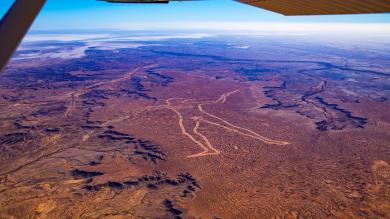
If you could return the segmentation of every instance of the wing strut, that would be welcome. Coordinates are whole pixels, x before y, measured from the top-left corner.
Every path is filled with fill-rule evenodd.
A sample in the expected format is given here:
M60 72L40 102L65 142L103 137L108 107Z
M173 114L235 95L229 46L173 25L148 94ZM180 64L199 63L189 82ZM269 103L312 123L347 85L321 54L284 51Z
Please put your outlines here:
M36 17L43 6L47 0L16 0L12 6L0 21L0 72L5 66L10 58L13 54Z

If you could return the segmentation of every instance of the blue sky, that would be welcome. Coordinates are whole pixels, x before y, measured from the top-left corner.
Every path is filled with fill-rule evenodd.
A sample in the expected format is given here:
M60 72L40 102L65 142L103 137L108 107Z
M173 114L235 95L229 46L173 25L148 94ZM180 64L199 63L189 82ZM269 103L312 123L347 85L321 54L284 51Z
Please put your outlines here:
M71 29L119 28L128 25L139 25L148 24L150 28L154 26L159 27L163 23L167 24L172 23L182 23L182 24L194 22L199 24L211 22L267 22L290 23L383 23L390 24L390 14L355 15L327 16L309 16L287 17L229 0L208 0L193 2L181 2L166 4L114 4L93 0L49 0L34 25L32 29ZM0 14L3 15L9 6L12 4L13 0L0 0Z

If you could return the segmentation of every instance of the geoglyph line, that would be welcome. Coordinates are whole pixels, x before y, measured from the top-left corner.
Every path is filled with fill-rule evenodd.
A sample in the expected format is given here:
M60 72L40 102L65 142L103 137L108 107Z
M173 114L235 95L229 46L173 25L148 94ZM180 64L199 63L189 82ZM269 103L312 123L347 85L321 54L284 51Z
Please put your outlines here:
M191 158L204 156L209 155L219 155L220 153L220 151L219 151L213 147L207 138L208 137L206 137L198 131L198 129L200 125L200 120L196 121L196 125L193 130L193 132L202 138L207 145L208 149L204 151L199 153L188 156L188 158ZM214 152L208 152L211 150L208 150L210 149Z
M189 133L185 127L184 122L184 118L182 114L172 105L171 100L182 100L182 102L187 102L189 99L179 98L173 98L167 99L165 105L161 105L150 107L146 107L137 111L144 112L148 110L168 109L173 111L177 115L178 119L178 124L180 128L183 135L187 137L198 146L202 149L202 151L191 155L187 156L187 158L193 158L206 156L217 155L221 154L221 152L213 146L208 138L203 134L199 130L202 121L203 122L230 131L234 132L238 134L258 140L259 140L267 144L280 145L286 145L290 143L283 141L278 141L270 139L259 134L249 129L244 128L233 124L227 121L204 110L203 106L207 104L215 104L220 103L224 104L229 96L239 91L237 90L221 95L221 97L214 101L209 101L197 102L197 109L202 113L212 118L222 122L222 124L208 120L202 117L198 117L194 119L195 123L195 127L193 128L192 133ZM108 121L102 124L103 126L119 122L130 118L130 116L125 116L119 118ZM95 131L91 131L83 136L83 142L89 139L89 138Z
M237 126L219 117L207 112L203 109L203 105L210 104L208 103L202 103L204 104L199 104L198 107L199 111L211 117L221 121L231 127L245 131L250 133L252 134L247 134L237 131L237 132L247 136L256 138L268 144L285 145L289 144L288 142L282 141L278 141L272 140L261 135L253 131L252 130ZM216 103L220 103L218 102L225 103L227 98L227 97L239 91L237 90L226 94L222 95L220 99L214 102ZM209 121L206 121L212 124L216 125L218 123L213 123ZM224 126L220 126L226 128L228 128Z
M259 140L267 144L281 145L285 145L289 144L289 142L273 140L263 136L249 129L237 126L219 117L207 112L203 109L203 105L220 103L224 104L229 96L239 91L237 90L221 95L218 99L214 101L210 101L198 102L198 110L202 113L206 115L222 122L227 125L221 124L207 120L201 117L195 119L196 123L192 132L202 139L203 143L197 139L187 131L183 123L184 119L182 114L178 110L174 108L170 102L173 98L166 100L166 104L167 108L175 112L179 119L178 123L181 130L182 134L186 136L196 144L201 147L202 151L198 153L191 155L187 156L187 158L192 158L205 156L212 155L219 155L220 151L213 147L208 138L204 135L198 131L201 121L240 134L252 138ZM190 101L189 99L179 98L174 99L180 99L184 102Z
M142 111L164 109L172 110L178 117L178 124L181 130L181 133L188 138L202 149L201 152L187 156L187 158L192 158L213 155L219 155L221 152L214 147L206 136L199 131L199 128L202 122L222 128L236 133L241 135L259 140L267 144L282 145L290 144L288 142L272 140L253 131L233 124L223 119L204 110L203 106L213 104L224 104L227 100L228 97L235 93L239 92L239 90L235 90L221 95L217 100L201 101L192 99L178 98L173 98L167 99L165 105L143 108ZM222 124L205 119L201 117L195 119L195 126L190 134L186 129L184 123L184 116L172 105L171 100L178 100L182 100L182 103L190 102L192 104L198 104L197 107L200 113L222 122ZM120 78L105 82L99 82L88 86L81 90L70 93L71 100L68 108L65 113L66 117L76 108L76 99L90 89L98 87L103 85L112 84L126 80L131 79L131 77L142 69L153 68L157 65L148 65L150 66L140 67L131 71L124 76ZM125 116L105 122L101 125L106 125L119 122L130 118L130 116ZM83 142L87 141L94 132L95 131L90 131L83 136Z
M251 130L241 127L235 125L221 118L207 112L201 107L205 104L199 104L198 107L199 111L200 111L205 114L226 124L231 127L251 133L252 134L246 134L236 130L233 131L240 133L249 137L252 137L262 141L265 143L270 144L282 145L286 145L290 143L288 142L282 141L278 141L270 139L259 134ZM231 130L233 130L233 129L227 127L222 125L205 120L204 121L209 123L211 124L218 125L221 127L227 128ZM224 97L224 101L225 103L226 99L227 96Z
M181 129L182 134L186 136L192 140L195 143L201 147L204 151L208 151L208 148L205 146L200 142L194 138L191 134L187 132L183 123L183 117L181 113L179 111L172 107L168 99L166 102L167 106L167 108L175 112L179 119L178 124L179 122L179 126Z
M241 131L234 129L228 127L214 122L212 122L208 120L202 119L203 122L220 127L225 129L229 131L232 131L245 136L259 140L267 144L284 145L290 144L287 142L283 142L266 139L262 136L253 135L241 132Z

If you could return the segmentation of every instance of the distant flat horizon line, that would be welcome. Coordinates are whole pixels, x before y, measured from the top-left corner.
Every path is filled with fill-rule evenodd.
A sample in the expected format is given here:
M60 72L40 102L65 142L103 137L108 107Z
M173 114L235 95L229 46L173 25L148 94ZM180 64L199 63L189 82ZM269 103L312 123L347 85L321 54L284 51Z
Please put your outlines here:
M162 22L158 23L154 22L147 22L145 23L119 23L114 25L108 26L85 28L72 28L68 27L62 28L33 28L31 32L42 31L89 31L93 30L110 31L161 31L165 30L178 31L196 30L213 31L243 31L262 32L266 31L275 32L305 32L309 33L316 32L322 33L331 32L359 32L390 33L390 23L335 23L315 22L311 23L309 22L305 23L283 22Z

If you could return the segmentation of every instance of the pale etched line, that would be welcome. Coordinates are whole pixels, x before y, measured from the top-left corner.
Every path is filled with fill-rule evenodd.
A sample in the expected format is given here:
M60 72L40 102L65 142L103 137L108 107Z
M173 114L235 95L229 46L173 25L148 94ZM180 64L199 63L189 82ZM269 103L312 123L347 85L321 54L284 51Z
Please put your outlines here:
M280 145L280 143L278 142L264 140L264 139L258 136L256 136L244 133L235 129L230 128L226 126L213 122L212 122L208 120L203 119L201 120L212 125L214 125L225 129L242 135L259 140L267 144L276 144Z
M289 144L289 142L273 140L263 136L253 131L252 130L237 126L219 117L205 111L202 106L206 104L199 104L198 107L199 111L226 124L234 128L246 131L257 137L257 139L258 139L268 144L285 145ZM223 95L215 102L217 103L219 102L224 103L226 102L226 98L238 91L239 90L235 91ZM250 136L252 135L245 134L246 136ZM237 132L243 134L242 132Z
M206 120L202 118L200 119L203 121L210 124L245 136L259 140L267 144L285 145L289 144L288 142L280 141L273 140L263 136L249 129L237 126L219 117L207 112L203 109L203 105L220 103L224 104L229 96L239 91L240 90L236 90L221 95L218 99L214 101L192 102L190 103L198 103L198 110L203 113L228 125L228 126ZM183 100L183 102L187 102L193 99L177 98L171 98L166 101L166 105L168 109L170 109L176 113L179 119L179 125L182 131L182 134L186 136L203 149L203 151L199 153L187 156L189 158L200 157L202 156L217 155L221 152L214 148L206 136L199 132L198 129L200 125L200 121L198 117L196 124L193 130L194 133L202 138L206 145L195 139L191 134L187 132L184 126L183 121L184 120L182 114L171 105L170 100Z
M215 103L222 102L220 103L224 104L229 96L239 91L240 90L237 90L230 92L222 95L219 99L215 101Z
M221 152L215 148L214 148L207 137L198 131L200 125L200 121L203 121L212 125L235 132L242 135L262 141L265 143L270 144L284 145L289 144L288 142L278 141L272 140L261 135L251 130L241 127L235 125L223 119L205 111L202 106L208 104L222 103L222 104L226 102L228 97L240 90L236 90L231 92L223 94L215 101L191 102L192 103L198 103L198 110L203 113L228 125L229 127L201 118L197 118L195 126L193 132L201 138L206 143L204 144L198 140L186 130L184 123L184 118L182 114L176 109L172 105L170 101L173 100L184 100L181 102L187 102L194 99L176 98L171 98L166 100L166 105L160 105L152 107L147 107L142 109L136 110L138 115L138 111L143 112L150 110L164 109L168 109L173 111L177 115L178 119L178 124L181 130L181 133L187 137L197 145L203 150L202 152L187 156L187 158L191 158L212 155L219 155ZM124 117L109 121L102 124L110 124L118 122L129 118L131 116L126 116ZM86 141L93 132L93 131L87 134L83 140ZM238 130L243 130L252 134L245 133Z
M246 131L257 137L260 140L268 144L286 145L290 143L289 142L273 140L263 136L251 130L241 127L235 125L221 118L206 112L206 110L205 112L200 104L198 107L200 111L211 117L223 122L224 123L234 128ZM248 136L250 135L246 134L244 135L248 135Z
M200 142L194 138L191 134L187 132L183 123L183 117L180 112L176 110L176 109L172 107L169 101L170 100L169 98L166 102L168 108L175 112L179 119L179 121L178 123L182 133L184 135L191 139L191 140L199 146L205 151L209 151L207 150L209 149Z
M216 148L214 148L210 142L207 137L206 137L198 131L198 129L200 125L200 121L198 121L200 120L196 121L196 127L195 125L193 132L194 130L194 134L195 133L203 138L209 148L210 149L214 151L213 154L220 154L220 150L219 152Z
M204 156L211 155L219 155L220 153L220 151L219 151L212 146L207 137L202 134L199 131L198 133L198 129L200 125L200 123L198 119L196 122L195 128L194 126L193 132L202 138L206 143L209 148L215 152L209 152L209 150L205 150L202 152L195 154L187 156L187 158L192 158Z
M174 99L172 98L173 99L169 99L165 102L167 103L167 107L172 110L178 115L179 119L179 125L182 131L182 133L188 137L203 149L203 151L199 153L187 156L187 158L191 158L204 156L211 155L219 155L220 153L221 152L214 148L206 136L197 131L200 125L200 121L198 120L197 119L196 124L193 130L193 132L199 136L203 139L207 146L207 147L199 141L195 139L192 135L187 132L183 124L183 117L180 112L175 109L171 106L170 100ZM216 103L220 102L225 103L227 98L228 97L232 94L236 92L238 92L238 90L221 95L221 97L214 101L209 101L199 102L204 104L207 103ZM185 102L189 101L189 99L181 98L174 98L177 99L181 99ZM210 150L215 151L213 152L209 152Z

